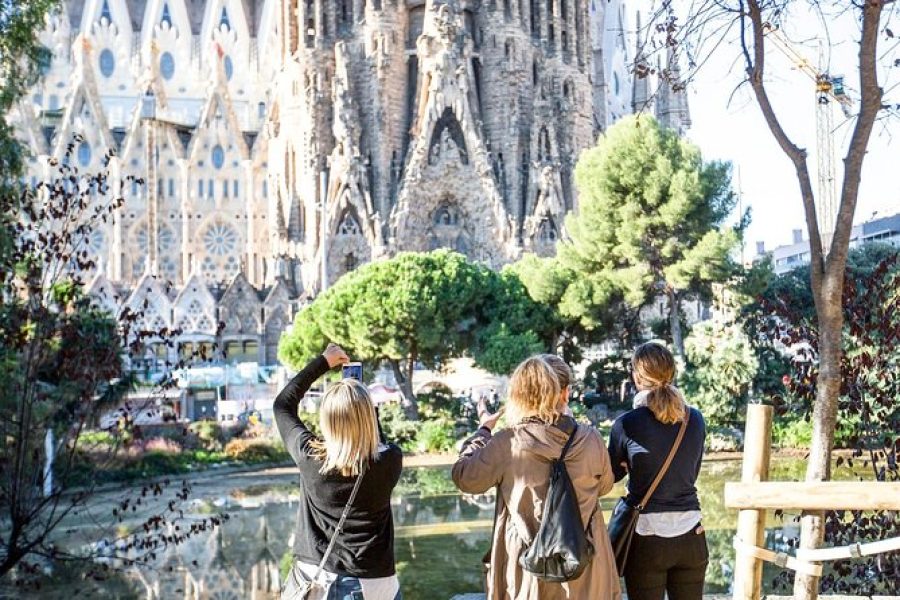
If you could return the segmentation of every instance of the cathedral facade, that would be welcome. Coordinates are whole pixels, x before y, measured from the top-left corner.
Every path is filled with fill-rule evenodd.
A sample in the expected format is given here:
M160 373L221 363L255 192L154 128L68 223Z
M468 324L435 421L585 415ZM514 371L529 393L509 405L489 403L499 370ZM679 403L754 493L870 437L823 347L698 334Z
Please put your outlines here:
M112 309L148 304L147 326L180 328L184 351L218 342L231 359L274 363L279 335L289 325L298 305L362 263L406 251L448 247L497 268L527 252L552 254L566 214L578 205L572 174L579 155L612 122L633 109L627 30L622 0L70 0L50 19L41 39L54 53L41 81L12 116L32 151L29 175L33 183L53 176L52 158L62 159L75 134L81 136L69 159L83 172L96 172L108 162L112 190L123 186L124 206L111 221L97 225L87 247L97 264L90 290Z

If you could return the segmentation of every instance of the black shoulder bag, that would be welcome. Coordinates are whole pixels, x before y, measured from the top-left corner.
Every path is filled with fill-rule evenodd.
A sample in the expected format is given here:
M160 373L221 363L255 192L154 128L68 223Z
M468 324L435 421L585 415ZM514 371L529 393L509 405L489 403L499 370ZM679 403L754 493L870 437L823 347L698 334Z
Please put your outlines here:
M520 556L518 561L521 568L542 580L550 582L563 582L577 579L591 562L594 554L594 547L585 530L575 490L565 466L564 460L578 430L577 423L561 452L559 459L552 462L550 470L550 482L539 529L533 541Z
M608 529L609 536L615 558L618 573L623 576L631 543L638 519L642 511L646 506L671 464L683 439L690 417L690 408L685 405L686 413L675 441L662 467L641 501L636 507L629 504L626 497L621 497L617 503L610 518Z

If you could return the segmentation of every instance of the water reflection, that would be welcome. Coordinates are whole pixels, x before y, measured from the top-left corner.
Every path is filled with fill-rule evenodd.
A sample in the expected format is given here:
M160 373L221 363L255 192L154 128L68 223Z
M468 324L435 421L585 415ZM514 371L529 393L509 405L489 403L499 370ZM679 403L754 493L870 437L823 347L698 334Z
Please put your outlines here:
M85 583L74 573L58 572L54 578L61 585L44 588L36 597L46 598L75 596L164 599L276 599L280 577L290 563L289 542L294 525L298 496L291 477L272 482L252 475L226 496L194 504L198 513L209 509L213 502L229 513L230 519L212 534L194 537L182 545L167 549L158 560L158 569L131 569L110 581ZM494 508L494 495L461 496L453 486L447 467L406 469L393 500L396 534L395 551L401 584L406 600L442 600L457 594L482 590L482 557L488 548ZM698 484L711 553L706 592L727 593L732 579L733 559L732 538L736 515L722 507L723 482L739 479L740 463L736 461L706 463ZM779 461L773 465L773 478L788 480L802 473L803 461ZM600 503L607 515L623 490L620 485ZM769 530L769 548L779 549L781 529ZM767 570L765 579L768 583L778 570Z

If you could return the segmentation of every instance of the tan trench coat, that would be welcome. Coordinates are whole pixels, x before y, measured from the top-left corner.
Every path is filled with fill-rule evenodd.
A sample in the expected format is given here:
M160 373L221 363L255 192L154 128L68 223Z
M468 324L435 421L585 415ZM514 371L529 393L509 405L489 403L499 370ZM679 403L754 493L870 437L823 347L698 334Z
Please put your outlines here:
M619 600L621 596L618 576L602 512L596 509L599 497L609 492L614 484L608 452L599 433L592 427L580 426L566 459L566 467L579 499L583 523L587 523L593 513L591 530L595 552L592 563L578 579L563 583L542 582L518 566L518 558L537 532L549 484L550 461L558 458L568 435L556 426L537 422L526 422L492 435L483 428L467 441L452 471L454 483L465 493L483 493L496 485L500 494L492 543L486 595L492 600L551 600L562 599Z

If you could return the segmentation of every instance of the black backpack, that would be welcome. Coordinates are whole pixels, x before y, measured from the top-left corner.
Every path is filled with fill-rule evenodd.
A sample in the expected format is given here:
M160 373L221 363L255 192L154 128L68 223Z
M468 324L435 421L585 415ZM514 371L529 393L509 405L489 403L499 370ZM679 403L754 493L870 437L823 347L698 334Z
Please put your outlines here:
M591 562L595 550L582 521L579 505L574 488L565 466L564 459L578 429L577 424L563 447L560 457L551 464L549 488L543 509L543 514L537 534L531 544L519 557L519 566L543 581L554 582L564 582L577 579Z

